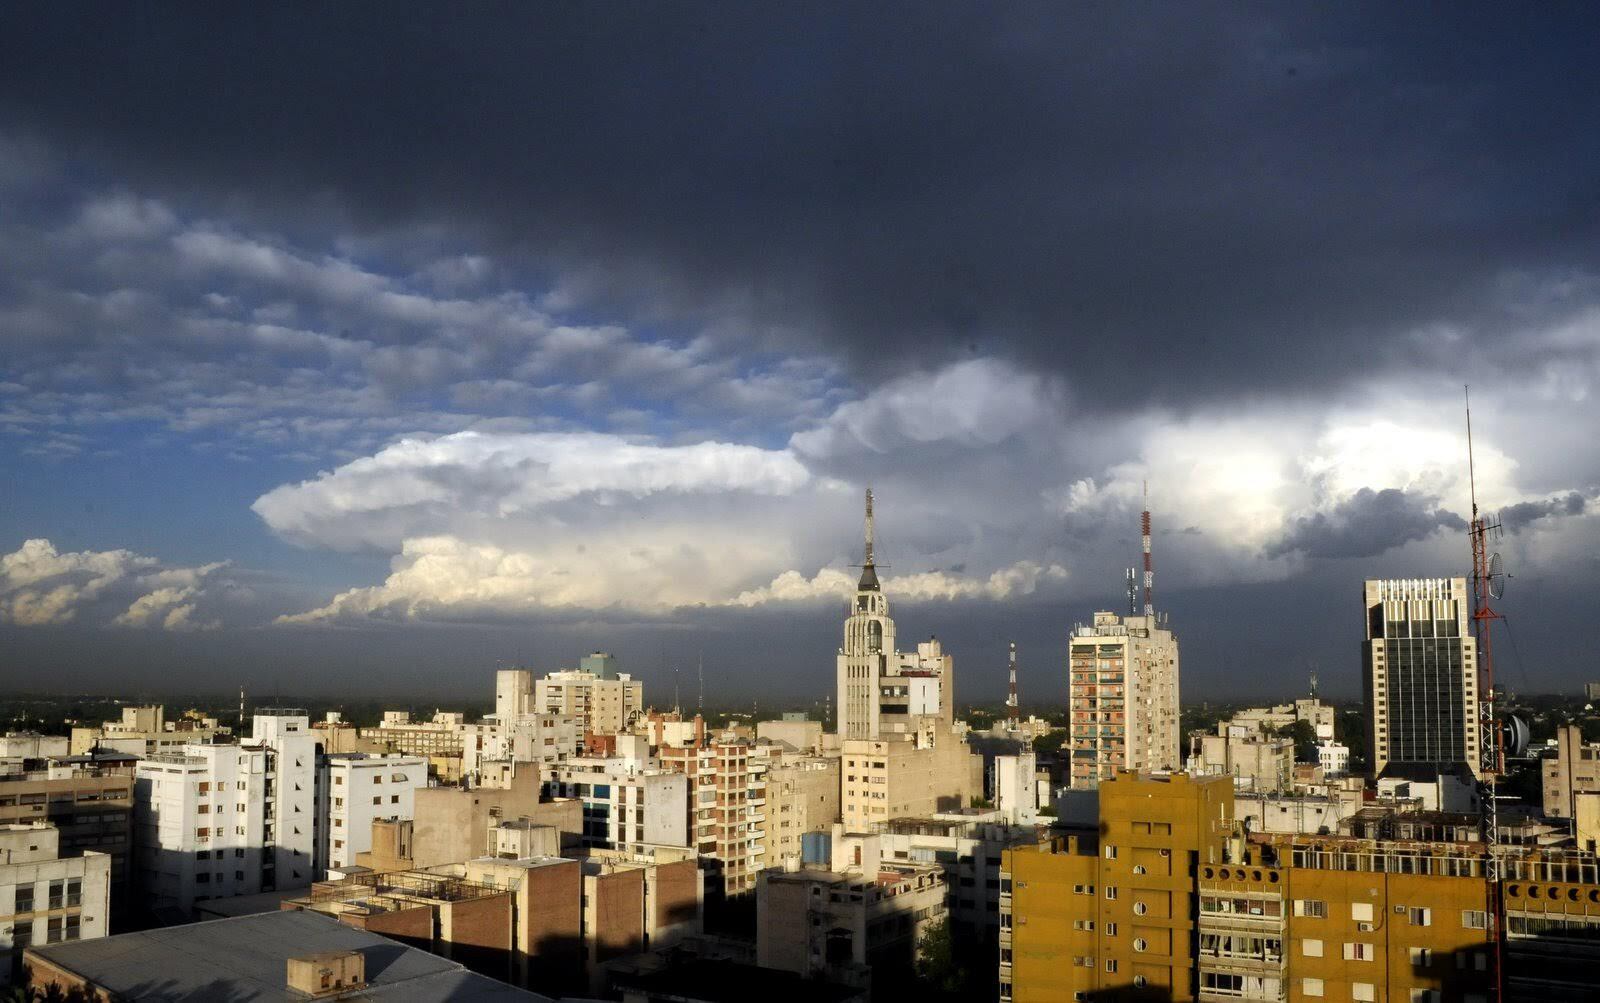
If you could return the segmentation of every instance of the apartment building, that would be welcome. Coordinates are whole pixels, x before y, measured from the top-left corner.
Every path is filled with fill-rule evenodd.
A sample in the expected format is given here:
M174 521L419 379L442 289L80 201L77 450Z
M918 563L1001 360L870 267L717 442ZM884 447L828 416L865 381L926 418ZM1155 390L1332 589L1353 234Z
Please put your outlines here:
M802 836L808 832L827 831L841 819L841 758L775 754L769 753L766 781L766 822L765 850L759 868L784 867L800 863L803 854Z
M134 871L149 908L160 913L188 915L197 901L307 886L313 880L319 842L316 741L303 709L263 708L254 715L250 742L238 745L199 744L184 746L181 752L149 756L139 761L134 777Z
M129 857L132 849L134 766L136 759L116 753L91 756L68 756L46 760L42 768L0 776L0 826L46 822L57 831L60 852L69 857L92 851L105 854L110 860L111 881L116 893L113 897L120 914L131 898Z
M877 835L883 858L893 861L935 865L943 869L948 887L947 904L951 920L961 927L961 936L976 936L989 940L992 949L999 927L1000 872L1004 850L1011 847L1037 844L1040 835L1034 826L1010 824L997 810L968 809L918 818L898 818L887 823Z
M658 750L662 769L686 775L693 830L692 844L701 856L718 861L723 893L729 897L754 891L756 873L761 869L765 856L768 815L767 792L767 760L742 741L714 741L704 746L663 746Z
M1581 795L1600 793L1600 743L1587 743L1583 741L1581 729L1574 725L1563 725L1556 730L1556 756L1541 760L1543 813L1549 818L1574 819L1578 817Z
M1478 669L1475 640L1470 631L1471 595L1465 578L1367 580L1364 584L1365 638L1362 644L1363 679L1369 734L1370 773L1375 776L1410 770L1445 772L1463 768L1476 777L1481 768L1478 722Z
M1180 769L1182 764L1179 729L1179 645L1163 614L1121 616L1103 611L1095 613L1091 624L1074 626L1069 641L1070 720L1068 746L1071 764L1070 787L1089 790L1123 770L1150 771Z
M624 850L645 849L655 845L683 847L697 845L698 831L691 826L689 776L661 769L650 762L629 761L621 758L576 757L570 760L543 768L545 797L578 799L583 804L583 846Z
M47 822L0 824L0 986L8 985L21 975L23 952L31 946L104 937L108 934L111 903L111 858L94 850L63 857L59 831Z
M162 705L123 708L121 720L105 722L98 727L72 728L70 740L70 754L81 755L100 749L142 756L176 751L186 744L210 742L230 732L215 720L192 711L175 721L167 721Z
M845 740L842 745L841 815L846 832L867 832L895 817L931 815L935 813L965 807L983 794L983 757L970 751L966 744L949 734L932 746L920 745L915 735L896 735L877 740Z
M318 842L315 870L319 877L329 868L344 868L354 864L358 854L372 848L372 822L382 819L414 819L416 790L428 786L427 761L417 756L340 753L322 757L319 763Z
M873 985L875 998L898 998L913 967L918 944L931 925L946 919L948 886L942 869L932 864L884 860L876 836L855 836L836 846L832 869L769 870L760 872L757 889L757 963L763 967L822 977L853 986Z
M9 732L0 737L0 761L20 760L25 766L28 762L70 756L70 739L65 736L51 736L30 732Z
M1331 740L1334 736L1336 709L1314 697L1295 699L1290 703L1257 708L1248 708L1235 713L1226 723L1259 732L1285 731L1298 722L1303 721L1310 725L1317 739Z
M1190 751L1185 770L1192 775L1230 775L1240 791L1279 792L1292 790L1296 752L1293 739L1270 736L1251 726L1223 722L1218 725L1216 733L1197 732L1190 734Z
M536 680L532 705L535 710L544 713L576 718L583 734L612 735L625 732L644 711L642 683L626 674L601 675L595 671L565 669L550 673Z

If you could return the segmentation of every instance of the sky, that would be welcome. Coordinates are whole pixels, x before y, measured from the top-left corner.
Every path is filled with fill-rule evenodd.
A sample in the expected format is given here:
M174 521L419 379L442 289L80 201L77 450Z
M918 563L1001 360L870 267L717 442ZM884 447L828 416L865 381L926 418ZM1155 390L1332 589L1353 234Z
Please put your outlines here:
M1591 5L1422 9L1379 5L914 4L300 5L165 8L10 5L0 13L0 681L5 690L196 691L487 698L497 666L563 667L594 648L614 651L660 704L704 681L708 703L806 702L828 695L868 485L878 498L878 561L903 644L936 634L955 656L958 700L1001 700L1007 641L1019 643L1023 702L1043 708L1065 700L1065 634L1099 609L1121 610L1146 490L1155 525L1156 601L1181 639L1184 701L1296 696L1314 671L1326 695L1358 696L1362 579L1467 574L1471 507L1463 388L1470 384L1478 503L1500 515L1509 583L1497 678L1514 689L1550 693L1600 677L1589 636L1600 583L1600 69Z

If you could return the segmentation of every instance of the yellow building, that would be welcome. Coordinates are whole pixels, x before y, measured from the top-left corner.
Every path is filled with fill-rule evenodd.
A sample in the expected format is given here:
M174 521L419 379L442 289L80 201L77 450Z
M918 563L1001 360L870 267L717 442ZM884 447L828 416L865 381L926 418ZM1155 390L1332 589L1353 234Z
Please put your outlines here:
M1122 775L1102 785L1099 830L1057 837L1046 844L1006 851L1002 866L999 976L1002 1001L1201 1000L1487 1002L1494 965L1484 847L1476 843L1389 841L1306 835L1244 836L1234 821L1229 778ZM1600 1000L1600 860L1588 853L1503 847L1499 928L1505 932L1501 966L1506 1000Z
M1144 776L1126 771L1101 784L1099 834L1068 835L1038 846L1005 851L1001 876L1001 1000L1057 1001L1081 999L1142 998L1179 1001L1194 1000L1196 864L1220 864L1233 813L1233 783L1230 777L1191 778L1184 774Z

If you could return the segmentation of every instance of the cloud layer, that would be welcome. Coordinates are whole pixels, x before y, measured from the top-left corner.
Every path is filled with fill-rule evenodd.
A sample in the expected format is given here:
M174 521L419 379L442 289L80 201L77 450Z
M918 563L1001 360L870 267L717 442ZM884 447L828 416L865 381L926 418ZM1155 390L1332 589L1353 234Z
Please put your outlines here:
M78 621L80 613L103 616L106 609L125 605L123 612L103 622L111 626L187 631L218 628L219 621L203 619L196 611L208 594L207 579L226 566L223 562L195 567L165 567L158 559L124 550L61 553L46 538L26 540L17 551L0 556L0 621L26 627L64 625Z

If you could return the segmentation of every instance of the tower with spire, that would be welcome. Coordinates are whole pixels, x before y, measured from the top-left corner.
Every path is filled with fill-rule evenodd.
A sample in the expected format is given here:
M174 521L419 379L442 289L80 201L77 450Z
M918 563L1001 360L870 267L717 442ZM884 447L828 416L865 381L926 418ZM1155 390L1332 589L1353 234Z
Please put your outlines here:
M876 739L888 734L916 735L931 744L939 723L953 722L953 663L936 638L918 644L915 652L899 652L896 646L896 627L878 576L875 556L873 494L869 487L865 497L864 549L860 576L843 628L843 642L837 655L838 731L842 739Z

